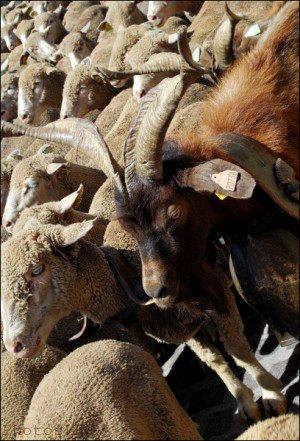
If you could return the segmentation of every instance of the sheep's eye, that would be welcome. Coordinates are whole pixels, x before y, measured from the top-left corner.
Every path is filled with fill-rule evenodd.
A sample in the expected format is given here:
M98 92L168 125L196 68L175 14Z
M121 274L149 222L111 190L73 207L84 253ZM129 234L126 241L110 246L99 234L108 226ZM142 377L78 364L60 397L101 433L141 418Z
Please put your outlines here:
M168 212L167 210L168 216L169 218L175 220L179 219L181 215L181 211L180 207L173 205L172 205L168 207Z
M51 24L55 22L53 21L55 20L51 19L49 20L49 24Z
M43 265L40 265L36 266L36 267L32 269L32 275L33 277L36 276L40 275L43 271L44 270L44 266Z

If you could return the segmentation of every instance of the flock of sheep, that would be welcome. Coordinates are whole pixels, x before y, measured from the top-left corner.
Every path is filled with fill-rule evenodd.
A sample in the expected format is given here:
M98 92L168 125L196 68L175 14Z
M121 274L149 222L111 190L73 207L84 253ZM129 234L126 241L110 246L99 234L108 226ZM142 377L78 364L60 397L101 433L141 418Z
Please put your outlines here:
M210 222L227 240L251 213L255 216L265 205L273 216L273 200L284 210L266 226L287 229L293 244L297 228L299 189L294 170L298 157L297 148L288 148L295 141L299 119L294 110L296 76L294 68L298 2L246 1L218 2L204 1L12 1L1 7L1 320L2 344L1 439L150 439L201 439L201 430L183 410L167 384L156 361L158 341L177 345L186 342L199 358L218 374L236 401L240 417L255 424L237 439L299 439L299 416L287 412L287 403L280 383L256 359L243 332L243 324L231 289L234 261L229 269L228 249L212 256ZM229 152L241 141L247 157L248 137L254 138L253 152L269 145L263 161L271 161L269 153L279 156L275 169L281 188L261 184L266 196L253 187L264 180L237 157L229 163ZM249 373L261 388L264 411L269 418L263 421L252 391L237 378L213 343L218 338L229 356ZM293 266L287 282L294 289L296 258L288 256L286 268ZM199 187L211 197L202 206L192 192L197 193ZM293 323L296 306L287 299L285 306ZM255 99L258 107L249 119L247 103ZM236 205L236 218L226 217L232 209L230 198ZM204 147L196 151L199 126ZM205 217L202 235L195 219ZM221 142L229 151L216 157ZM276 82L282 71L287 71L279 86ZM238 181L222 183L224 175ZM84 328L75 335L84 316ZM254 194L254 203L244 204ZM293 326L285 330L294 336ZM244 291L235 280L237 291ZM199 181L195 173L203 173Z

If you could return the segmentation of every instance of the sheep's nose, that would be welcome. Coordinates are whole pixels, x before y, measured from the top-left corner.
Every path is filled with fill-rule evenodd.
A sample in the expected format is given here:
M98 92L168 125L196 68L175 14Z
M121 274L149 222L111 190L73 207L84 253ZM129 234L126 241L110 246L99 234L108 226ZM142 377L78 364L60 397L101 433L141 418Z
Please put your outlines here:
M15 354L21 352L23 349L23 344L19 341L15 343L13 349L13 351Z
M14 226L13 222L9 221L3 221L2 226L3 224L4 229L9 233L12 233L13 227Z
M19 114L18 117L20 119L23 121L27 119L28 119L29 115L26 113L22 113L24 114Z
M157 16L155 15L148 15L148 17L147 17L149 21L153 21L157 19Z
M63 114L61 117L61 119L66 119L70 117L66 114Z
M138 102L140 102L142 99L146 94L145 90L143 89L137 91L136 92L135 90L134 95Z

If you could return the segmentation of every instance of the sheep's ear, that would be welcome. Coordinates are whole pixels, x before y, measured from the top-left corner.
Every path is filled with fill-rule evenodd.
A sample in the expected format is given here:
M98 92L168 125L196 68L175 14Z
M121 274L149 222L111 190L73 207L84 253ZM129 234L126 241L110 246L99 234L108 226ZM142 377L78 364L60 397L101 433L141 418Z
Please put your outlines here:
M169 34L168 37L168 42L169 44L173 44L177 43L178 39L178 33L172 33L174 34ZM187 32L187 36L188 38L191 37L191 36L194 32L194 30L188 30Z
M76 209L80 204L82 200L82 196L84 189L83 185L81 183L79 187L75 192L74 192L64 198L58 202L58 206L57 211L60 214L64 214L70 210L71 208Z
M52 175L59 172L60 173L64 173L68 174L70 172L69 168L70 166L68 162L64 163L52 163L47 166L47 173L50 175Z
M8 161L9 160L22 160L23 158L23 157L20 153L18 149L17 149L13 151L7 156Z
M56 16L60 18L65 8L64 8L61 3L53 12Z
M90 56L87 57L80 61L82 62L78 63L81 65L88 65L88 66L92 65L92 61Z
M91 25L91 21L89 21L80 31L81 33L86 34L87 34L87 33L90 29Z
M51 145L49 144L44 144L43 146L38 149L37 154L41 155L45 155L48 154L53 153L53 149Z
M26 50L25 52L24 50L20 57L20 66L25 65L27 65L27 61L29 56L30 55L28 51Z
M79 223L74 223L64 227L60 233L58 242L60 243L56 244L62 247L66 247L73 244L83 237L92 229L94 225L95 219L91 219L93 220L84 221Z
M200 193L215 193L218 198L223 199L227 196L238 199L243 199L250 198L256 185L254 178L246 171L237 165L221 159L212 159L214 160L207 161L196 166L187 168L177 173L176 178L175 178L178 184L183 187L190 187Z

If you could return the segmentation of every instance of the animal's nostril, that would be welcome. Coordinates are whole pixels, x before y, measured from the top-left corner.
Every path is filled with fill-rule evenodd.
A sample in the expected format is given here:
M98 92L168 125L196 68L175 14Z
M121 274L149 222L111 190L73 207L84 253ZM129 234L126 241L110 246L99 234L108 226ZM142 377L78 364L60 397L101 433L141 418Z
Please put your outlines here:
M166 287L161 287L163 288L158 289L152 293L152 297L155 298L163 298L168 296L168 291Z
M18 353L22 351L23 347L22 343L21 342L17 342L14 347L14 353Z
M18 117L22 120L24 120L28 118L28 114L25 113L25 114L18 115L20 116Z
M9 221L7 221L3 223L3 226L7 232L11 232L13 225L13 223Z
M67 119L68 117L69 116L65 114L64 116L63 114L63 119Z

